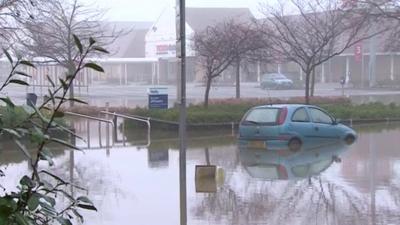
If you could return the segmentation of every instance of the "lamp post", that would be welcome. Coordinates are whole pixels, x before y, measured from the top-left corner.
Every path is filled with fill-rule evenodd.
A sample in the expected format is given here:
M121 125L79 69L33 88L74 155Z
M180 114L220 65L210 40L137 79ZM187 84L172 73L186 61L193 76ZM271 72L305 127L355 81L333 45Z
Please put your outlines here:
M177 58L180 63L180 71L178 72L179 76L178 77L180 88L180 93L179 98L180 107L179 130L180 149L179 154L179 175L180 197L180 225L187 225L187 216L186 175L186 49L185 18L185 0L177 0L176 15L176 36L177 34L176 52Z

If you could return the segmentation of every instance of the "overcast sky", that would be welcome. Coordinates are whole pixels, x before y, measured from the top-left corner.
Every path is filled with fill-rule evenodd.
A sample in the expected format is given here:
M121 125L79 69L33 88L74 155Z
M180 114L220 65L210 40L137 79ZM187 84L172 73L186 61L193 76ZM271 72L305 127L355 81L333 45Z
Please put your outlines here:
M175 4L176 0L106 0L80 0L86 5L95 7L108 9L106 16L106 20L123 21L152 21L156 20L164 8L169 5ZM186 0L187 7L191 7L195 6L200 7L249 7L257 17L259 10L259 3L267 1L268 0Z

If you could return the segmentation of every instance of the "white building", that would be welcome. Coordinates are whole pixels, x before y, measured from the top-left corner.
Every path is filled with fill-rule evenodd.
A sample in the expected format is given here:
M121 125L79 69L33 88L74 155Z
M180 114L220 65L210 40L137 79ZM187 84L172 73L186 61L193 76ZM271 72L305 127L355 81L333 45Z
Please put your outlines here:
M146 46L145 51L146 57L155 58L170 58L176 56L176 10L174 6L170 6L165 8L160 16L151 27L147 33L145 38ZM234 19L238 21L249 21L254 18L251 12L248 8L186 8L186 30L187 56L194 56L195 54L191 47L192 45L191 41L195 32L200 32L208 27L224 21Z
M170 6L165 8L160 16L157 20L151 27L148 31L145 37L145 56L149 58L171 58L176 57L176 37L177 39L176 30L176 16L175 7ZM187 56L193 56L193 51L192 53L190 41L192 36L194 32L192 28L186 23L186 37Z
M145 37L145 53L146 57L159 59L159 65L158 70L161 83L175 83L177 74L176 55L176 12L175 7L169 6L164 9L160 16L150 28ZM186 8L186 28L187 70L187 77L188 81L200 80L202 75L198 74L200 70L196 68L196 64L195 53L192 47L192 40L195 33L205 30L208 26L212 26L219 23L233 19L237 21L249 21L254 18L251 12L248 8Z

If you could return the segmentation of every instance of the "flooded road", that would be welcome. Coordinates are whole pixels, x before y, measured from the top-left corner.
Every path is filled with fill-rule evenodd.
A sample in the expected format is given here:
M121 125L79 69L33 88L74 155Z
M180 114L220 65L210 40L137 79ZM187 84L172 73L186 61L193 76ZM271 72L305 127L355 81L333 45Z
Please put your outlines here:
M188 224L235 224L239 225L252 224L324 224L329 225L360 224L398 224L400 217L400 124L379 124L355 127L359 135L358 141L349 147L341 144L325 146L318 148L302 150L294 153L286 150L262 151L238 146L237 141L230 131L191 133L187 153L187 182ZM107 131L107 125L98 126L98 122L75 122L75 130L85 141L77 139L75 144L84 148L84 152L61 150L55 153L56 157L54 170L62 177L88 189L88 193L74 189L68 190L76 196L87 193L100 211L84 213L87 225L115 225L132 224L155 225L179 225L179 162L178 141L173 134L165 132L151 133L151 139L147 139L146 129L136 130L120 129L113 141L111 130ZM0 164L7 177L0 179L3 186L11 189L17 182L18 177L29 172L28 164L19 152L3 151L0 154ZM216 179L195 179L196 167L207 165L215 166Z

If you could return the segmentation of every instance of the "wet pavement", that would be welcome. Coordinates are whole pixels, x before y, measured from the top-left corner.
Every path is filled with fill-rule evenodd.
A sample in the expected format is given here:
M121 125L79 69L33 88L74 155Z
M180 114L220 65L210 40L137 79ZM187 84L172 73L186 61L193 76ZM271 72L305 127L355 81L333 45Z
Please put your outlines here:
M134 84L122 86L118 85L109 85L99 84L88 87L76 87L75 92L76 96L87 101L94 106L105 106L106 102L109 102L111 106L122 106L126 107L145 106L148 104L147 89L158 85L152 85ZM357 103L380 101L387 103L395 102L399 103L400 90L380 89L345 89L343 93L339 83L328 83L322 84L318 83L316 86L315 96L340 96L344 95L353 99ZM277 97L283 99L287 98L304 96L304 89L284 90L275 90L267 91L260 88L258 83L254 82L252 83L241 83L241 94L242 98L260 98ZM26 92L35 93L39 96L39 101L43 98L40 96L47 95L47 88L31 87L27 89L23 87L15 86L11 86L4 91L10 96L15 99L18 104L25 102ZM189 103L198 103L204 100L205 87L199 83L187 83L187 97ZM228 86L213 86L210 92L210 99L214 99L235 98L236 91L234 85ZM171 106L176 102L177 90L175 85L160 85L168 88L169 104Z

